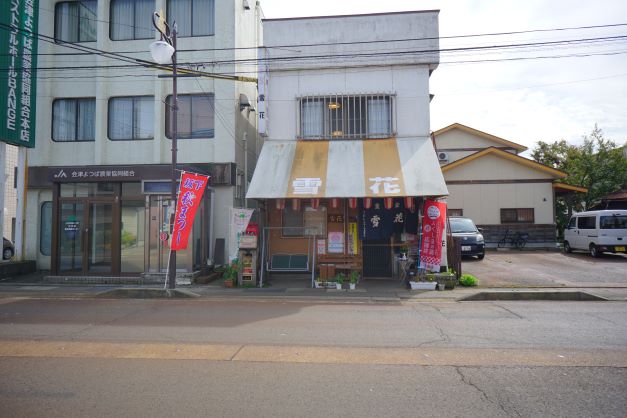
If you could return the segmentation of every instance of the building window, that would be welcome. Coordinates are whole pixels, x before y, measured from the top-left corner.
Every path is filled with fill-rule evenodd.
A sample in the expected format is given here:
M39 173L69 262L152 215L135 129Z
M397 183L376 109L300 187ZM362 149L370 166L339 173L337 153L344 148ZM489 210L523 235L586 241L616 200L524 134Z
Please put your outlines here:
M58 99L53 102L53 111L52 140L62 142L95 141L95 98L83 98L75 99Z
M97 0L83 0L79 1L69 1L57 3L55 7L55 40L58 42L83 42L96 41L97 4Z
M150 139L154 138L154 97L149 96L143 97L128 97L112 98L109 100L108 113L108 135L111 140L135 140Z
M463 209L447 209L447 214L449 217L452 216L463 216Z
M199 95L177 95L178 104L177 119L178 124L177 129L177 138L181 139L190 138L214 138L214 94L201 94ZM166 97L166 136L171 139L171 118L172 96Z
M40 245L40 253L46 256L51 256L52 234L52 201L42 202L40 214L40 235L39 239Z
M166 15L170 26L175 21L177 25L177 34L181 37L214 35L214 19L215 7L214 0L167 0L167 11Z
M300 237L304 236L304 222L303 211L302 209L296 210L296 211L292 209L291 205L286 205L282 212L282 236L287 237Z
M149 39L153 38L153 33L152 18L155 7L155 0L112 0L110 4L110 39L115 40Z
M501 224L514 223L534 223L534 208L508 208L506 209L501 209Z
M353 96L303 97L299 99L300 131L300 139L352 139L375 138L387 138L393 136L394 126L394 116L393 95L361 95Z

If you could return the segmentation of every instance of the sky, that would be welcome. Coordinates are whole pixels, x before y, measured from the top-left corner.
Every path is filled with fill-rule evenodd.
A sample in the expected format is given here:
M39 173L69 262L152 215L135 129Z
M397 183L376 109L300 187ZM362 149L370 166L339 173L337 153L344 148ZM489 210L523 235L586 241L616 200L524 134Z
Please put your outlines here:
M394 12L408 10L439 10L440 49L521 43L542 42L625 36L621 39L555 46L534 47L505 52L501 50L486 52L441 52L439 66L430 78L430 89L435 98L431 103L431 129L436 130L457 122L533 149L537 141L552 142L563 139L573 144L580 144L584 135L590 135L596 123L606 137L621 145L627 143L627 1L623 0L413 0L317 0L308 2L293 0L259 0L266 18L277 18ZM618 24L625 25L592 29L575 29L492 36L486 34L535 30L575 28ZM484 36L459 38L458 36L484 34ZM468 63L477 59L485 62ZM541 55L554 57L538 59Z

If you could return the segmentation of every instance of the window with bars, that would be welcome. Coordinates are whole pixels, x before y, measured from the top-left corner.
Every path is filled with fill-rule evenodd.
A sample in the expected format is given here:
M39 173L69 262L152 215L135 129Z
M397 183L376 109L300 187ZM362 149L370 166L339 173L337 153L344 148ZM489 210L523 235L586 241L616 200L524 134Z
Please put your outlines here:
M333 96L306 96L298 99L299 111L299 139L353 139L376 138L387 138L394 135L394 97L390 95L337 95Z
M447 215L450 216L463 216L463 209L447 209Z
M534 223L534 208L502 208L501 211L501 224L512 223Z

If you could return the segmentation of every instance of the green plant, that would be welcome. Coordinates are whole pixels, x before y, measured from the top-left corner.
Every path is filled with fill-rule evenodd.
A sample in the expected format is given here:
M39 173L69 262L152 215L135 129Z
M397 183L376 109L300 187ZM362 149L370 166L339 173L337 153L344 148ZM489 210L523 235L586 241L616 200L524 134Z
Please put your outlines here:
M478 281L476 277L472 275L468 274L462 274L462 275L459 281L460 285L467 287L477 286L478 285Z
M238 261L239 260L235 259L228 265L224 266L222 276L223 279L228 280L236 280L238 275L239 266L238 265Z
M121 236L121 246L124 248L130 247L135 245L137 241L136 236L131 233L127 231L122 231Z
M350 283L355 284L358 282L359 278L359 274L357 271L353 270L354 271L351 271L349 275L349 279Z
M342 284L343 284L346 277L345 274L340 272L341 273L336 274L335 278L335 282L341 285Z

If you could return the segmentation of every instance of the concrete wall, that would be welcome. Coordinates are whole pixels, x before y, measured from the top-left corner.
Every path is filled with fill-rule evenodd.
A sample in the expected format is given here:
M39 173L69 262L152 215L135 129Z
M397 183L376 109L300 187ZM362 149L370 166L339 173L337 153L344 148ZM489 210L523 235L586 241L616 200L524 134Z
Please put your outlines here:
M268 140L295 140L298 132L297 121L297 98L303 96L374 94L392 94L396 96L396 117L397 137L429 137L429 72L437 67L439 60L438 53L359 57L359 55L383 50L392 51L438 50L438 11L366 15L264 20L264 51L271 60L267 63L270 74L266 103L268 112ZM407 38L417 38L411 41L390 41ZM291 48L274 48L272 47L290 44ZM350 45L341 45L345 42L364 42ZM350 58L343 58L341 54L351 54ZM319 59L303 59L318 55ZM329 59L329 54L337 57Z
M452 129L436 136L435 144L438 152L443 151L447 153L449 158L444 164L450 163L475 153L480 149L491 147L507 147L504 144L458 129ZM503 149L506 151L516 154L515 149Z
M552 180L554 177L548 174L521 164L493 154L488 154L453 168L444 173L446 181L457 180L539 180L543 179Z

